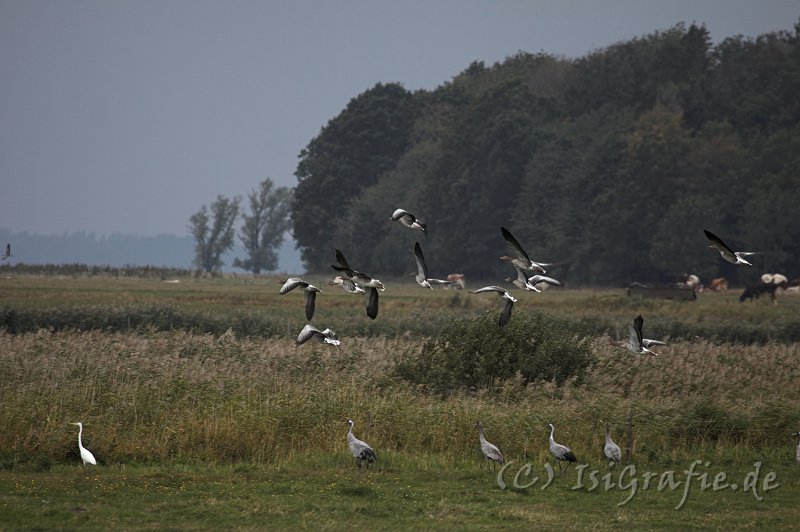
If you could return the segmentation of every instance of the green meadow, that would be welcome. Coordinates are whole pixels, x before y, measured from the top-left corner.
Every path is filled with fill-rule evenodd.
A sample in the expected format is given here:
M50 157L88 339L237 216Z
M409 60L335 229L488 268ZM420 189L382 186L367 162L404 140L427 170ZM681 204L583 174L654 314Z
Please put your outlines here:
M278 296L278 278L182 279L178 284L149 279L23 277L0 278L0 529L90 529L435 528L794 528L800 481L792 434L800 429L800 297L779 294L779 304L738 302L737 294L701 294L695 302L628 299L623 289L551 289L541 294L521 293L508 328L494 326L502 303L496 296L454 291L428 291L403 281L387 281L377 321L366 318L362 297L349 295L314 278L321 288L313 323L337 331L342 346L293 343L305 320L301 293ZM609 342L627 335L627 322L642 313L646 337L668 339L656 358L635 356ZM504 490L480 453L475 422L480 419L511 465L503 472ZM354 419L356 435L374 446L379 460L372 468L355 468L346 443L347 417ZM571 467L561 475L548 450L547 422L556 425L555 440L570 446L586 469ZM606 420L627 458L610 471L602 456ZM98 459L97 467L82 467L72 421L84 422L83 443ZM513 477L527 464L540 483L521 488L531 476ZM661 476L671 470L679 486L657 488ZM686 469L699 460L684 500ZM727 487L713 490L714 476L725 472ZM495 371L501 365L519 370L509 375ZM656 475L645 490L643 473ZM542 489L552 465L556 476ZM592 470L600 483L590 491Z

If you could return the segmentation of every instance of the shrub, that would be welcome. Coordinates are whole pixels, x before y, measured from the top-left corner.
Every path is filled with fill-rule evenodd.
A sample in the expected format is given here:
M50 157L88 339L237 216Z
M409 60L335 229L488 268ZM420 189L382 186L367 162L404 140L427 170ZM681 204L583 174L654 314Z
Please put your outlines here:
M515 378L523 385L538 381L554 381L560 385L573 376L579 380L592 359L588 344L581 330L573 323L541 313L516 313L506 327L498 327L496 311L474 319L453 321L436 337L425 342L421 350L398 363L396 370L399 377L416 384L421 384L444 396L456 390L490 387Z

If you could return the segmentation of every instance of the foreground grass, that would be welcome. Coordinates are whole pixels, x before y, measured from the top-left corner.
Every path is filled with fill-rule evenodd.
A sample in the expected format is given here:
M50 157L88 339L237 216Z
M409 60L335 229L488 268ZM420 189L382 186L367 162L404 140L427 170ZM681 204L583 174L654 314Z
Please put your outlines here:
M575 470L557 478L545 489L500 490L492 474L480 469L479 461L444 461L434 456L409 457L384 452L379 466L370 471L356 472L345 453L332 456L304 456L278 466L120 466L85 469L79 466L59 466L48 472L0 471L0 528L19 529L89 528L94 529L263 529L267 528L298 529L459 529L581 528L585 529L642 528L756 528L793 529L796 525L796 502L800 489L797 471L785 466L764 465L756 489L760 502L751 491L702 491L696 477L682 508L676 509L683 497L684 486L659 491L655 485L640 490L624 505L632 489L572 489L578 484ZM728 473L728 478L743 479L752 468L712 468L707 471ZM762 491L764 473L775 472L777 488L766 492ZM683 481L683 465L675 468L677 481ZM666 469L650 469L657 474Z

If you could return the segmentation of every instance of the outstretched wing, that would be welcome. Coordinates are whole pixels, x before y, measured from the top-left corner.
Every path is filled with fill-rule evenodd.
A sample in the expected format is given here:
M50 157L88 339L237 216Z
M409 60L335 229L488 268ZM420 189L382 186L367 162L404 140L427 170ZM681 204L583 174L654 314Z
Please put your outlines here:
M642 335L643 319L641 315L639 315L629 324L630 337L629 341L633 347L641 348L643 339Z
M511 299L506 299L505 305L502 311L498 322L500 327L502 327L509 323L514 303Z
M309 284L299 278L288 278L279 291L279 295L283 295L300 286L304 287Z
M550 285L555 286L559 286L559 287L563 286L563 283L553 278L540 275L535 275L528 278L528 282L534 285L543 282Z
M366 310L368 317L374 320L377 316L379 307L379 302L378 289L373 287L365 287Z
M531 260L526 252L519 243L516 239L506 228L501 226L501 232L504 238L517 252L520 256L525 258L529 263Z
M730 261L735 263L737 259L735 254L732 249L728 246L717 236L709 231L704 229L705 235L710 242L712 246L718 250L726 260Z
M310 321L313 317L315 309L315 304L316 292L308 290L305 293L305 311L307 319Z
M657 345L664 346L668 345L665 342L652 339L642 339L642 344L645 348L649 348Z
M414 251L418 270L417 279L418 277L418 282L426 280L428 277L428 272L423 253L420 246L418 242L415 242Z
M322 333L312 325L306 324L304 328L301 331L296 340L296 344L299 345L303 344L316 335L321 335Z
M502 295L507 291L501 287L497 286L487 286L476 290L469 292L475 294L490 292L494 292L498 293Z

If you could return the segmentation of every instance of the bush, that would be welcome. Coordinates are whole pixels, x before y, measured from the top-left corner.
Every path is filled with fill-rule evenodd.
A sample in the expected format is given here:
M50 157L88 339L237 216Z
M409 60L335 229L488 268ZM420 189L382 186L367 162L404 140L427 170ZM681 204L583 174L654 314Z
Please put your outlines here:
M412 383L424 385L436 392L445 395L457 390L491 387L515 378L523 385L538 381L554 381L560 385L573 376L579 380L592 359L585 335L575 324L546 314L517 312L506 327L498 327L496 311L475 319L452 321L438 337L426 341L421 351L399 362L396 369L399 377Z

